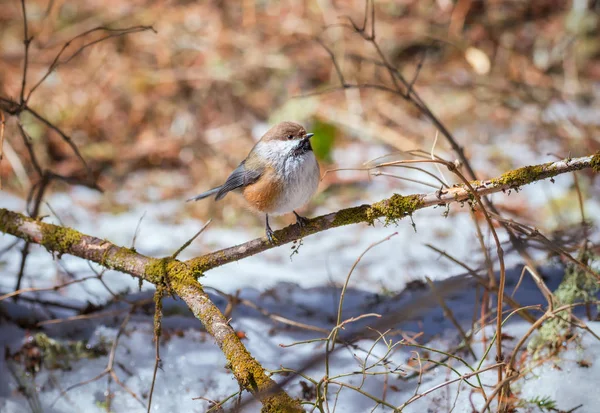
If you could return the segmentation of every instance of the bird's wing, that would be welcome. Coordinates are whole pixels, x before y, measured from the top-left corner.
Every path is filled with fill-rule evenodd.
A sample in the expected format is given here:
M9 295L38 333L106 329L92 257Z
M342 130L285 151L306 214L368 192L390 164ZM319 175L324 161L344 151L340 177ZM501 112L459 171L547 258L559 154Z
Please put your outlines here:
M230 175L227 179L225 183L221 186L215 198L217 200L221 199L229 192L235 189L247 186L256 182L262 174L263 170L247 170L243 161Z

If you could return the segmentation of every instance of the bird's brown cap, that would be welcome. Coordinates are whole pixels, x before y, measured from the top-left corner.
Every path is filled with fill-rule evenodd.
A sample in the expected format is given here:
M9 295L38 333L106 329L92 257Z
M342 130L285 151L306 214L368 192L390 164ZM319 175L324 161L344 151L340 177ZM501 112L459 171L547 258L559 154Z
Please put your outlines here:
M312 136L312 134L307 134L305 128L297 123L288 121L284 121L279 123L275 125L265 133L261 139L262 141L281 140L285 141L290 140L297 140Z

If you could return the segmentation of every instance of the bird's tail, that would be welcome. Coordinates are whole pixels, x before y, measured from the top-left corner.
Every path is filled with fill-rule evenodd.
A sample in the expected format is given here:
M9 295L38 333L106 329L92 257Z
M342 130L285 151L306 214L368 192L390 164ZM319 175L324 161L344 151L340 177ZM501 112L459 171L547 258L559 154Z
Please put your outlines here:
M217 193L221 188L220 186L218 187L217 187L202 193L194 197L187 200L186 202L193 201L197 201L211 196Z

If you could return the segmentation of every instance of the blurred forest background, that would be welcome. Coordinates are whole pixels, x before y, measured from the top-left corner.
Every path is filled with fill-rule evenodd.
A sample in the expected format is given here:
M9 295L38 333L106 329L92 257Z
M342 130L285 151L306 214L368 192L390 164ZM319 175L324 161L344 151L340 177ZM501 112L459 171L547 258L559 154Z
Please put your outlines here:
M158 31L129 34L96 44L56 71L34 92L29 104L70 134L106 193L106 205L118 205L111 196L120 187L147 189L133 192L137 198L182 198L220 183L253 146L257 126L292 118L305 124L320 137L314 141L324 169L338 163L333 150L371 143L384 144L390 151L429 147L436 131L410 104L393 95L371 90L326 93L308 97L300 96L340 84L327 53L315 39L319 35L339 55L348 79L358 83L390 82L382 69L364 60L376 57L373 48L344 27L323 27L347 22L345 15L360 23L364 15L364 1L205 2L108 2L28 1L31 42L29 74L31 85L41 78L64 43L79 34L99 26L119 28L150 24ZM422 62L415 87L434 112L457 137L485 178L520 164L519 148L545 155L549 147L560 156L594 153L598 148L595 92L600 74L597 3L585 1L438 1L377 1L377 35L388 61L410 79ZM0 12L2 95L17 98L21 85L23 54L20 2L5 1ZM82 164L58 135L26 115L23 120L42 163L65 175L83 174ZM6 139L17 156L8 156L1 169L5 190L23 194L29 189L31 165L21 139ZM247 214L237 214L239 200L230 196L228 204L199 203L186 212L202 218L228 216L247 220ZM323 184L323 191L346 181L348 175L328 174ZM74 41L65 56L86 42L105 36L101 31ZM513 139L497 134L509 124L519 126L519 136ZM8 122L6 136L15 136L14 125ZM340 195L352 199L352 188ZM354 158L342 166L357 166ZM477 151L478 143L492 149Z
M202 1L27 0L29 43L26 94L48 73L48 77L33 90L26 104L70 137L81 158L58 131L25 110L19 118L30 140L22 139L16 119L7 115L0 169L2 206L65 221L67 226L126 245L141 227L139 242L146 255L170 255L209 219L213 220L204 240L187 252L192 256L263 235L263 218L247 211L240 197L186 204L186 198L221 184L270 125L283 120L296 120L316 135L312 142L324 174L317 195L302 213L309 217L400 193L431 192L436 189L397 179L404 171L365 172L364 164L380 156L404 157L398 152L419 148L452 161L457 157L435 127L412 102L378 87L392 88L394 84L373 45L352 28L352 21L360 27L365 19L365 0ZM389 64L414 83L414 89L463 148L479 179L487 179L524 165L593 154L600 149L600 2L591 0L379 0L374 2L376 41ZM570 176L534 185L518 194L501 194L493 198L500 213L537 228L576 256L583 244L597 254L598 182L589 170ZM392 230L361 227L340 242L350 250L338 251L328 231L308 240L290 264L290 250L266 253L217 274L251 273L255 280L269 279L269 286L231 276L228 281L208 279L207 285L225 289L225 297L247 286L266 287L253 298L263 300L278 282L305 282L338 288L361 250ZM382 274L375 284L367 275L361 288L370 284L380 297L401 291L406 284L427 274L437 280L454 274L457 267L405 247L436 241L485 273L484 258L468 217L468 208L451 209L455 220L444 224L441 210L417 222L417 236L406 222L402 239L370 261L372 273ZM22 88L24 58L22 4L15 0L0 0L0 98L17 102ZM27 267L21 287L48 287L85 276L88 267L46 269L48 261ZM0 295L12 292L25 260L24 246L5 237ZM137 281L113 275L118 294L84 295L82 301L102 311L136 290ZM52 181L37 200L34 189L39 189L36 161L41 168L67 178ZM22 324L16 334L2 342L13 347L36 328ZM148 369L152 370L152 326L136 343L148 343ZM545 250L535 257L541 265L561 261ZM222 399L237 386L219 388L210 397ZM292 395L309 400L316 396L303 386ZM62 318L85 311L76 309L72 312L44 314L45 318ZM295 222L293 216L276 218L276 228ZM311 279L307 265L311 258L320 275ZM341 74L346 82L367 87L341 89ZM322 258L320 244L339 255ZM489 232L483 230L488 250L495 249ZM17 393L13 384L0 383L0 398L4 388ZM151 325L151 306L140 324ZM80 289L61 296L74 301ZM420 180L425 175L408 171L406 176ZM135 29L127 33L92 28ZM466 234L460 243L455 243L455 232ZM509 265L523 264L515 253ZM99 409L110 410L110 404L95 403ZM116 325L112 318L96 325ZM50 255L40 247L34 255ZM176 325L174 337L185 328ZM55 397L60 391L43 389ZM256 336L267 333L256 326ZM148 379L138 388L148 390ZM318 293L306 289L306 298ZM516 284L521 266L512 277ZM67 43L59 61L54 59ZM31 212L37 201L41 211ZM482 213L476 221L485 226ZM375 261L387 263L378 270Z

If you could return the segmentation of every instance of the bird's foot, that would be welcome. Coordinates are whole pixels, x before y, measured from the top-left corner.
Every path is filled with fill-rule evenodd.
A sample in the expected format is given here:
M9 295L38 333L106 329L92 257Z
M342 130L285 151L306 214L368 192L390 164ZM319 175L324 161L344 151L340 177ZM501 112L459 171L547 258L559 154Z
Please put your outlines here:
M267 237L270 242L270 243L274 244L276 243L276 239L274 236L274 231L269 227L267 227L265 231Z
M271 228L269 224L269 218L267 213L265 216L265 232L267 237L271 244L275 244L276 243L276 239L274 236L274 232Z
M309 221L310 220L306 218L301 216L294 211L293 212L296 217L296 223L300 228L304 228L308 223Z

